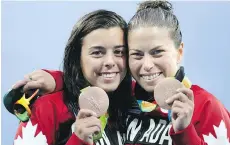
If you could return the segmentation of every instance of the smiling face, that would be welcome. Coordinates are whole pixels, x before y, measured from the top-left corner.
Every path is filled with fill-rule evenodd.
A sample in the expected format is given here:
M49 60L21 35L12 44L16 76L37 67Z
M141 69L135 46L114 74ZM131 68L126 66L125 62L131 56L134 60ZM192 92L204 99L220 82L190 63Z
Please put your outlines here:
M126 74L127 69L126 68L126 56L125 52L126 48L125 49L124 34L121 28L117 27L113 27L108 29L98 29L93 31L84 37L82 46L81 59L81 65L84 77L92 86L96 86L101 88L107 92L111 92L116 90L121 82L124 78Z
M183 44L181 44L179 48L176 48L173 40L171 39L169 31L167 28L151 27L140 27L130 31L128 36L129 52L129 66L132 74L136 81L148 92L153 92L155 87L158 82L167 77L174 76L178 69L178 65L181 61L183 49Z

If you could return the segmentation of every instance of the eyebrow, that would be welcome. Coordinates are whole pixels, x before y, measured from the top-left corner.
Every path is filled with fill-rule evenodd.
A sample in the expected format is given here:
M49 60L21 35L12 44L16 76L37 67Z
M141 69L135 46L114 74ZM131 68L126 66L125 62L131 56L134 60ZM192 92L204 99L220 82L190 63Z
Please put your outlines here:
M150 51L157 49L158 49L164 45L160 45L158 46L157 46L151 49ZM140 52L142 50L136 49L129 49L132 50Z
M92 49L99 49L100 50L106 48L102 46L93 46L89 48ZM116 48L125 48L125 45L117 45L112 48L118 49Z
M89 48L91 50L96 49L101 50L105 48L101 46L93 46Z
M163 45L159 45L151 49L151 51L154 50L161 48Z
M112 48L125 48L125 45L117 45Z

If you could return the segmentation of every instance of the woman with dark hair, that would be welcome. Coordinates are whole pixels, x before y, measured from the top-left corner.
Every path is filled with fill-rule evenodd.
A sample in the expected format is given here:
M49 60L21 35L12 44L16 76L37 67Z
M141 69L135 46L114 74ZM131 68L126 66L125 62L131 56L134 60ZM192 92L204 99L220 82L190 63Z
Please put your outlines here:
M107 124L101 138L98 142L109 144L121 144L123 141L121 135L125 130L124 125L125 113L132 103L131 90L131 77L127 69L127 47L126 38L127 25L123 18L113 12L105 10L97 10L85 15L75 24L65 49L63 73L64 79L63 91L59 91L55 93L45 95L44 97L39 97L33 105L30 120L27 122L21 122L14 142L15 145L28 144L37 144L41 145L46 144L53 144L57 145L66 143L70 145L87 143L92 144L94 139L90 136L95 132L101 132L101 123L93 111L87 110L79 110L78 99L82 89L89 86L96 86L105 90L109 97L110 102L108 112L109 115ZM28 131L37 138L26 140L26 133ZM76 126L73 127L73 133L72 135L71 126L75 122ZM36 78L35 76L30 76L28 80L32 80ZM19 85L25 84L29 81L25 81ZM34 132L30 132L31 128ZM52 90L52 88L47 88Z
M229 145L230 133L230 120L229 113L221 103L211 94L197 85L192 85L184 74L183 69L180 65L183 55L183 49L184 45L182 41L182 35L178 19L173 13L172 8L172 4L166 1L145 1L140 4L138 10L129 22L128 27L129 66L132 75L136 81L135 88L135 96L139 102L145 102L152 103L152 105L158 106L154 101L156 96L154 96L155 87L163 80L168 77L175 77L178 73L184 75L180 81L187 87L185 88L178 89L176 94L172 96L165 101L171 108L171 113L158 107L153 107L153 110L148 110L142 107L142 113L136 116L132 114L127 121L127 143L136 144L187 145L215 145L213 144Z

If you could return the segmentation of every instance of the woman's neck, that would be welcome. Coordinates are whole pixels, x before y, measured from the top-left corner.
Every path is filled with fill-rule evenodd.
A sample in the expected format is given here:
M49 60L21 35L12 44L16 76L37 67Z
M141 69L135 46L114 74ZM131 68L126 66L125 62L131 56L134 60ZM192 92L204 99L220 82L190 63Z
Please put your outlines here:
M106 92L108 96L109 96L113 95L114 92Z
M152 92L148 92L148 100L146 100L151 102L154 101L154 97L153 94L155 93Z

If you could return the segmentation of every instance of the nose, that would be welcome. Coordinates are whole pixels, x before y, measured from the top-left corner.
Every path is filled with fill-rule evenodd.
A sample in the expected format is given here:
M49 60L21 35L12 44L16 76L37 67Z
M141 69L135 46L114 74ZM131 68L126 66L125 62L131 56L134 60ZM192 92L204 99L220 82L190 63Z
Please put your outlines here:
M108 53L105 58L104 62L104 66L108 68L111 68L115 66L115 62L113 54Z
M144 58L143 67L145 71L149 72L154 66L154 64L152 58L153 60L152 56L148 55L145 55Z

